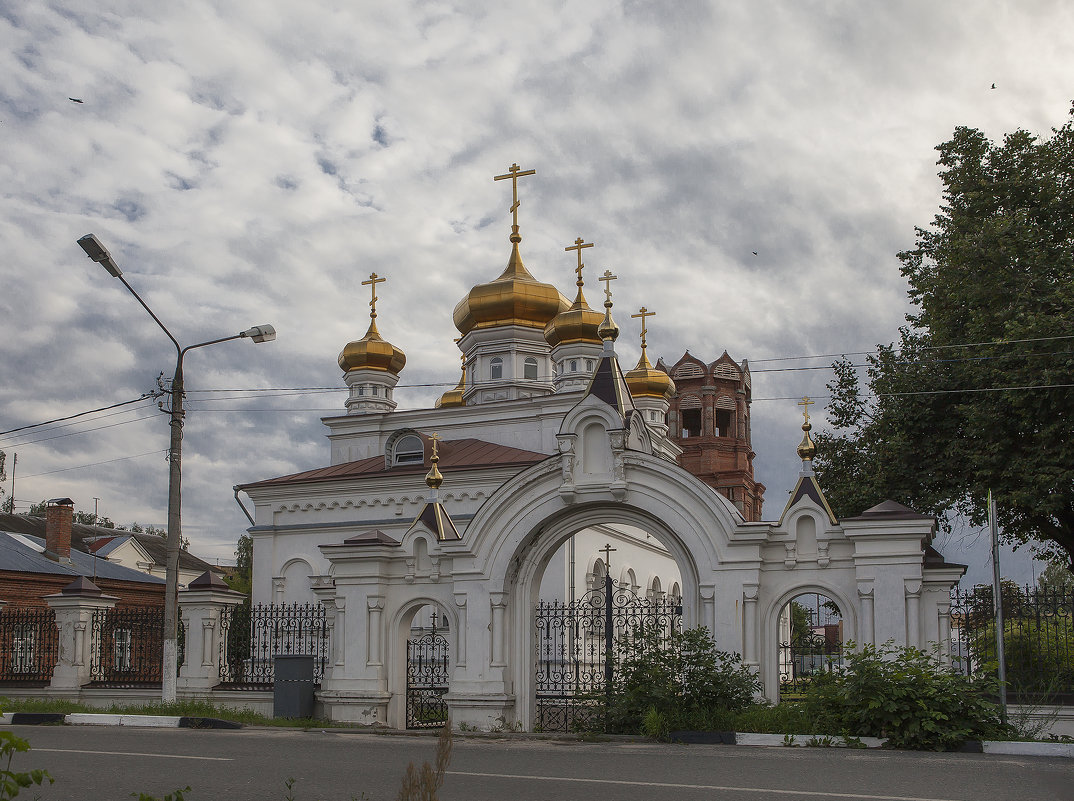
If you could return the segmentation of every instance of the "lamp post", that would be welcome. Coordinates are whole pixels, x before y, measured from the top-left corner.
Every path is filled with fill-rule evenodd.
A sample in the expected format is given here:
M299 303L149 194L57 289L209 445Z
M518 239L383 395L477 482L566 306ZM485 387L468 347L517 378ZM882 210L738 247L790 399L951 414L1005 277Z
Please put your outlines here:
M257 343L272 341L277 335L272 325L255 326L238 334L219 338L183 347L123 276L122 272L107 250L94 234L87 234L77 241L89 258L98 263L113 277L118 278L149 314L175 346L177 355L171 390L168 511L165 603L164 616L162 680L162 702L169 703L176 701L178 608L178 566L181 537L181 463L184 385L183 364L186 353L191 350L242 338L248 338Z

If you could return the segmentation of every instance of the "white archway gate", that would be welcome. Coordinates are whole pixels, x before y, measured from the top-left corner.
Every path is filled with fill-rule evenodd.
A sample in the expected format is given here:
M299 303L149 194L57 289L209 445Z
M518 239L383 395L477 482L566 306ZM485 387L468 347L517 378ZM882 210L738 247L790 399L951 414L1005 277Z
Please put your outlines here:
M761 676L765 694L774 700L778 693L778 622L781 603L813 587L840 601L845 635L865 642L894 641L922 646L945 637L945 593L962 572L957 566L925 563L924 552L935 521L899 506L882 505L852 520L834 521L807 464L780 521L748 524L726 499L672 462L653 454L636 417L625 430L606 405L589 397L566 416L559 437L560 453L516 474L484 502L457 541L439 541L418 521L398 543L371 536L320 548L332 571L315 590L333 617L333 663L319 694L327 714L335 719L405 726L406 650L410 618L418 606L435 605L448 620L448 690L443 696L454 724L486 729L509 726L531 729L537 719L537 647L534 619L542 575L556 549L572 534L597 524L620 524L641 528L659 541L680 567L683 626L707 626L720 649L738 652ZM417 553L436 568L423 572L412 569Z

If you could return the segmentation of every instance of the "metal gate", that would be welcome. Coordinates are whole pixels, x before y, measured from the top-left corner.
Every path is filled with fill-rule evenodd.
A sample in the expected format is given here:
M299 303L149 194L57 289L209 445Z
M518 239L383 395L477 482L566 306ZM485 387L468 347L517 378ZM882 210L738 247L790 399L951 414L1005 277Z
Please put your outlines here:
M605 575L604 587L593 589L574 602L540 601L535 610L536 655L535 692L535 731L568 731L585 727L600 710L605 695L614 684L616 665L616 644L643 628L655 628L667 637L681 629L682 599L663 596L644 598Z
M448 715L447 705L443 697L448 691L449 674L448 665L449 645L446 637L436 631L435 618L432 630L407 641L406 725L408 729L438 728L446 722Z

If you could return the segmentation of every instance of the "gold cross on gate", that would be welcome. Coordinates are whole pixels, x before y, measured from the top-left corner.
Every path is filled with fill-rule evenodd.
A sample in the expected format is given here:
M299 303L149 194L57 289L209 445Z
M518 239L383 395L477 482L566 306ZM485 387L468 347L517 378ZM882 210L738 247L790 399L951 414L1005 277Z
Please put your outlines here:
M581 250L584 248L590 248L594 246L594 243L584 243L583 239L579 237L572 246L565 247L565 251L569 251L573 250L577 252L577 267L574 269L577 274L577 286L583 286L582 273L583 266Z
M598 551L605 554L605 560L606 574L610 575L610 553L616 551L617 549L611 547L610 543L606 543L605 547Z
M639 313L631 315L631 318L641 318L642 322L641 333L641 341L643 351L646 347L646 336L647 332L646 323L646 318L649 316L655 316L656 313L648 311L644 306L640 308Z
M430 438L432 446L432 457L434 460L438 459L438 443L441 439L438 432L434 432Z
M617 276L613 275L610 270L606 270L599 280L604 281L606 285L605 293L606 297L605 306L611 306L611 298L610 281L617 280Z
M512 223L516 230L518 225L517 214L517 210L520 204L517 194L517 178L535 174L535 170L522 171L518 164L514 163L508 169L508 173L503 175L494 176L495 181L507 179L512 179L512 204L510 208L512 215Z
M371 311L370 316L375 319L376 315L376 311L375 304L378 299L376 293L376 284L386 282L385 278L379 277L375 272L370 274L369 280L363 281L362 280L361 285L371 285L372 295L370 303Z
M803 399L796 404L803 407L804 413L805 422L808 423L809 421L809 414L808 407L815 404L815 401L810 400L808 396L804 396Z

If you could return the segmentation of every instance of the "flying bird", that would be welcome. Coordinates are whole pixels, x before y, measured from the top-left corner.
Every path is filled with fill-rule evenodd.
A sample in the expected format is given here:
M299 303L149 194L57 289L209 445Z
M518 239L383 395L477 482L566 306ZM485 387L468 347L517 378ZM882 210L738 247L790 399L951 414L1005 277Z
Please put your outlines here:
M78 104L82 104L85 102L81 99L70 97L68 99L73 102Z
M997 88L995 83L992 83L991 88L991 89L995 90Z
M752 254L755 256L759 255L758 254L758 252L756 251L752 251Z

